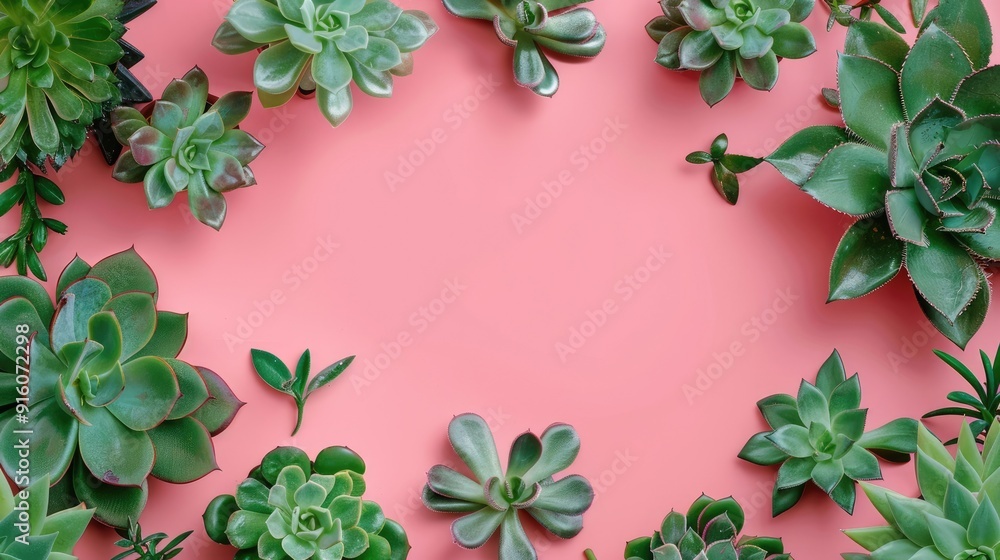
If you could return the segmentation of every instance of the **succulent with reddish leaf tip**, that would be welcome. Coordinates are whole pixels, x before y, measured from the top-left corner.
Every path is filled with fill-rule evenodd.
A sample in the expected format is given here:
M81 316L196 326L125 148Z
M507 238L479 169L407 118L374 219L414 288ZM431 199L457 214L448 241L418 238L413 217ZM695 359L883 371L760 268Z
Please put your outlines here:
M95 509L95 519L112 526L126 528L130 519L138 519L147 501L149 475L171 483L190 483L217 469L212 437L226 428L242 405L219 375L177 359L187 337L187 316L156 309L158 286L152 271L133 249L104 259L92 266L77 257L59 278L55 305L42 285L23 276L0 277L0 443L0 466L9 477L16 479L20 463L18 431L30 430L31 475L35 478L47 475L53 483L51 502L60 509L83 502ZM23 380L25 353L29 355L30 380Z
M165 90L162 98L153 104L150 117L131 107L117 108L113 114L114 131L120 142L128 147L114 167L113 178L126 183L143 183L149 208L161 208L170 204L178 193L186 190L193 217L217 230L222 227L226 214L226 203L222 193L257 184L249 165L265 147L247 132L238 129L238 125L248 116L252 100L251 92L231 92L214 101L210 101L208 79L202 70L195 67L182 79L172 81Z

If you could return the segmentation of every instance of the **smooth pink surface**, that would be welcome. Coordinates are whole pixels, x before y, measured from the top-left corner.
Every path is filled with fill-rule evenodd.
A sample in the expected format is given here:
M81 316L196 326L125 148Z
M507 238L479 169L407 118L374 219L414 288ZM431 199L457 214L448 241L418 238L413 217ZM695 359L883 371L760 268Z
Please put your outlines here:
M313 453L330 444L349 445L368 460L370 496L405 525L414 546L412 560L496 558L495 542L476 552L453 546L448 527L455 517L425 511L418 499L426 468L456 461L445 438L450 417L469 410L490 418L503 454L516 435L562 420L578 427L585 446L573 471L591 478L599 493L581 536L568 542L537 538L541 559L571 560L592 546L602 560L620 559L625 540L650 533L671 508L684 508L703 491L719 498L733 493L748 507L748 532L783 536L791 553L804 560L831 560L854 547L839 530L879 521L863 497L852 519L815 490L790 514L771 520L769 490L775 471L741 462L735 456L749 436L765 427L753 403L774 392L792 392L837 347L851 372L860 370L871 428L898 416L920 416L963 382L931 354L932 348L958 350L926 326L905 279L859 301L826 305L828 263L849 220L814 202L768 167L747 176L740 206L729 208L707 183L707 168L687 165L682 158L725 130L735 151L762 154L805 124L837 121L838 116L817 103L820 87L834 85L835 61L845 30L826 33L824 7L809 20L822 49L808 60L783 60L778 87L768 95L742 86L714 110L698 99L696 76L670 72L652 63L656 47L642 26L660 12L654 1L592 3L609 33L606 52L588 63L556 61L563 87L552 101L538 97L511 82L511 52L495 40L489 25L448 16L439 2L402 1L404 7L426 9L442 29L416 56L416 74L398 81L391 101L357 95L355 111L343 127L331 129L312 101L299 100L274 111L255 107L244 127L269 146L253 167L261 185L228 196L230 214L220 234L193 221L183 205L147 212L141 187L118 184L94 149L58 175L70 203L51 214L69 224L70 236L53 239L42 257L52 277L78 252L90 262L134 245L159 274L162 309L191 312L189 343L181 357L220 372L248 405L216 443L220 471L185 487L154 482L143 522L146 532L196 530L180 558L231 558L232 550L210 543L200 525L203 508L218 493L230 492L264 453L278 445L297 445ZM250 88L253 56L227 57L209 45L228 0L164 0L134 24L128 38L148 55L136 71L155 93L197 63L209 73L214 93ZM310 400L303 432L290 439L294 407L259 381L250 367L249 348L267 348L291 363L308 346L317 368L350 354L359 355L348 374ZM84 560L103 560L116 553L112 531L94 525L79 550ZM994 351L1000 339L1000 312L996 308L963 357L975 365L979 347ZM385 176L421 145L434 147L407 179L391 188ZM913 494L912 465L885 468L889 487ZM580 348L561 357L557 345L570 343L574 327L590 334ZM612 311L597 329L582 325L609 301ZM557 197L546 197L544 183L567 182ZM527 215L527 199L550 205ZM436 301L454 283L457 297ZM592 143L598 152L589 159L580 149ZM411 343L388 354L400 336ZM952 431L949 421L931 425Z

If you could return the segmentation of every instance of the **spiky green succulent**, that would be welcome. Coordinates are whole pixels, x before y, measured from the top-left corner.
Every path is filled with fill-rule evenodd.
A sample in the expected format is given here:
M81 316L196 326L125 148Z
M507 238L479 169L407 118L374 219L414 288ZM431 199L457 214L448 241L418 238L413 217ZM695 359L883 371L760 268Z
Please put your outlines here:
M739 454L740 458L759 465L780 465L773 493L772 513L776 516L788 510L798 502L810 481L825 492L845 511L852 514L856 499L856 481L879 480L882 476L878 458L893 462L907 462L916 448L916 421L908 418L897 419L866 433L867 409L860 409L861 387L857 373L848 379L839 353L835 350L819 370L815 385L803 379L796 397L785 394L772 395L758 402L757 406L771 429L754 435Z
M393 76L405 76L413 71L412 52L421 47L438 29L429 15L419 10L403 10L388 0L236 0L216 34L212 44L225 54L239 54L263 48L254 65L254 81L261 101L265 107L283 106L299 90L305 93L315 92L321 111L334 127L343 124L353 108L352 81L364 93L377 97L391 97L393 89Z
M573 538L583 529L583 515L590 507L594 498L593 488L585 478L574 474L555 481L554 475L568 468L579 455L580 441L575 429L566 424L554 424L545 430L540 438L528 431L517 438L511 448L506 473L502 470L493 436L485 420L476 414L463 414L454 418L449 425L449 438L453 448L472 473L473 479L445 465L435 465L428 473L428 482L423 491L423 503L432 511L467 514L452 523L452 534L457 544L469 549L482 547L499 528L500 534L499 560L536 560L537 554L520 521L520 511L526 512L547 530L561 538Z
M514 48L514 75L516 83L531 90L540 95L551 97L557 92L559 85L559 75L543 51L548 50L563 55L591 58L597 56L604 48L606 41L606 32L591 10L578 6L591 0L443 0L448 11L460 17L492 21L497 36L505 45Z
M14 494L5 479L0 485L0 557L5 559L58 560L78 560L73 551L95 512L82 505L49 514L49 478L43 475L25 489ZM29 517L26 521L23 517L26 513Z
M871 554L846 553L842 556L848 560L996 560L1000 555L1000 519L996 504L1000 503L1000 453L998 420L994 420L981 451L972 428L964 422L960 429L957 453L953 457L938 439L921 424L919 428L915 467L921 497L913 498L863 482L864 491L876 509L887 522L886 526L845 530L846 535Z
M179 192L186 191L192 215L201 222L216 229L222 228L226 213L224 193L257 184L249 165L265 147L250 134L237 128L249 113L252 100L251 92L232 92L210 102L208 78L200 68L195 67L181 79L172 81L165 90L161 99L155 102L148 117L132 107L120 107L113 112L112 119L115 135L128 149L121 156L114 167L113 178L126 183L143 183L148 205L152 209L168 206Z
M648 35L660 44L655 62L671 70L691 70L701 72L699 83L702 98L710 105L715 105L730 93L739 76L753 89L769 91L775 86L779 75L778 58L803 58L817 51L815 41L809 29L801 23L812 12L815 0L659 0L664 15L652 19L646 26Z
M132 249L90 265L76 257L59 278L55 305L42 285L20 275L0 278L0 446L0 466L10 478L17 480L25 430L30 432L31 475L37 477L48 476L53 483L52 504L61 508L82 502L95 509L95 519L111 526L126 527L129 519L138 519L147 501L149 475L171 483L191 483L217 468L211 436L224 430L242 404L217 374L177 359L187 337L187 316L157 310L157 282L150 268ZM24 379L26 354L30 356L30 379Z
M985 374L985 381L981 382L970 369L953 356L936 350L935 354L957 372L973 389L974 395L964 391L954 391L948 394L947 399L961 406L954 406L936 409L924 415L923 418L946 416L958 416L970 418L970 428L978 440L985 435L988 429L1000 413L1000 389L996 375L1000 365L1000 350L999 348L992 362L989 355L980 350L980 354ZM954 444L958 440L950 440L946 445Z
M240 548L235 557L241 560L259 559L268 560L339 560L343 558L363 560L405 560L410 549L405 531L398 523L386 518L381 507L375 502L363 500L366 486L363 476L366 470L365 462L358 454L345 447L330 447L322 450L312 462L304 451L293 447L279 447L267 454L260 465L251 470L249 477L240 484L235 495L220 495L210 503L203 517L207 533L214 541Z
M685 515L672 510L664 519L659 530L650 537L644 537L632 540L625 545L624 559L630 560L792 560L791 556L784 552L784 546L780 538L745 536L741 534L746 517L743 508L732 496L718 501L704 494L690 506Z
M83 143L87 136L87 128L106 110L118 104L121 98L113 68L125 53L117 42L125 30L116 19L122 9L122 0L1 0L0 5L0 78L4 85L0 90L0 165L5 166L20 160L42 165L50 158L57 166L63 164Z

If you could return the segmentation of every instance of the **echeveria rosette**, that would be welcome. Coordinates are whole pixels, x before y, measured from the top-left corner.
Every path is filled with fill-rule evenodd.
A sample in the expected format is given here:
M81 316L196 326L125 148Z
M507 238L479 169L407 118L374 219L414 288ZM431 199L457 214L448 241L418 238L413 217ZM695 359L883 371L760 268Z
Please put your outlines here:
M117 527L127 527L129 519L138 519L147 501L149 475L171 483L193 482L217 468L211 437L225 429L242 404L217 374L177 359L187 337L187 316L156 309L157 283L152 271L133 249L103 260L91 266L77 257L59 278L55 305L41 284L20 276L0 278L0 441L0 467L13 479L19 469L18 430L31 430L31 475L36 478L47 476L53 483L51 502L63 508L83 502L95 509L95 520ZM23 348L30 348L28 410L23 419L14 407L20 395L17 376Z
M701 95L707 104L714 106L730 93L739 76L753 89L768 91L777 83L779 58L802 59L816 51L815 41L809 29L802 24L814 8L814 0L659 0L664 14L647 23L647 32L659 45L656 62L670 70L691 70L701 72L699 80Z
M745 513L739 503L731 497L717 500L703 494L690 507L685 514L672 511L665 517L659 529L652 536L635 539L626 544L624 555L625 560L766 560L792 560L791 556L784 552L784 546L780 538L745 536L741 534L745 520Z
M359 455L346 447L335 446L323 449L312 462L304 451L293 447L280 447L270 452L238 487L236 494L219 496L210 503L203 517L207 534L215 541L238 548L236 559L291 560L340 560L344 558L363 560L405 560L410 549L406 533L398 523L386 518L381 507L375 502L363 500L366 486L363 476L367 466Z
M862 484L867 497L889 525L846 530L846 535L871 554L844 553L845 560L906 560L917 559L940 560L996 560L1000 555L1000 519L996 504L1000 503L1000 451L998 422L995 418L981 451L970 425L963 423L959 432L957 453L953 456L941 442L923 426L919 427L915 470L921 498L913 498L869 484Z
M412 52L421 47L439 28L424 11L403 10L388 0L236 0L212 42L223 53L238 54L261 49L254 66L254 82L264 107L277 107L289 101L296 91L315 92L322 113L335 126L343 124L353 108L352 81L364 93L377 97L391 97L393 88L393 76L406 76L413 70Z
M592 10L578 6L591 0L443 0L448 11L460 17L492 21L497 35L501 42L514 49L514 75L516 83L546 97L554 96L559 86L559 76L544 51L549 50L563 55L589 58L596 57L604 48L607 36L604 27L599 24Z
M153 209L168 206L179 192L187 191L190 209L195 219L217 230L222 227L226 214L225 192L257 184L249 165L265 147L251 135L237 127L248 115L252 101L252 92L235 92L227 94L210 103L208 78L200 68L195 67L181 79L172 81L165 90L161 99L155 102L148 120L140 111L130 107L117 108L112 115L114 131L120 142L128 147L114 167L113 178L126 183L143 183L148 205Z
M898 419L865 433L867 409L860 409L861 389L858 374L848 379L839 353L835 351L818 372L815 385L803 379L796 397L785 394L772 395L758 402L757 406L771 429L754 435L739 454L742 459L763 466L780 465L773 493L772 513L775 517L788 510L798 502L810 481L825 492L846 512L853 513L856 497L856 481L879 480L882 476L878 458L893 462L907 462L916 448L917 421L906 418Z
M947 396L948 400L960 406L951 406L934 410L924 415L923 418L946 416L959 416L971 419L970 428L978 439L986 434L994 419L1000 416L1000 388L996 375L1000 367L1000 348L992 362L989 355L983 351L979 351L985 374L985 380L981 382L971 370L955 357L935 349L935 354L954 370L972 387L974 394L963 391L952 391ZM951 445L958 440L947 441L945 445Z
M27 488L26 495L28 521L26 538L17 539L24 534L25 524L21 517L25 512L20 493L14 494L5 480L0 483L0 535L5 536L0 542L0 559L78 560L72 551L85 531L95 512L82 505L49 514L49 479L45 476L39 478Z
M125 53L117 42L125 30L116 19L122 9L121 0L59 0L45 1L1 0L0 5L0 79L4 84L0 91L0 114L4 115L0 128L0 164L7 165L17 161L30 162L40 166L50 160L57 168L82 146L87 136L87 129L105 110L117 105L121 98L113 68Z
M470 470L473 479L445 465L433 466L428 473L428 482L423 491L423 503L432 511L467 514L452 523L452 535L458 545L470 549L482 547L499 528L500 532L499 560L536 560L537 554L521 523L519 511L524 511L555 536L566 539L576 536L583 529L583 515L590 507L594 498L593 486L584 478L575 474L555 481L554 475L570 467L579 454L580 440L575 430L567 424L555 424L546 429L540 438L529 431L515 440L511 448L506 474L502 469L493 436L485 420L476 414L463 414L454 418L449 425L449 439L455 451Z

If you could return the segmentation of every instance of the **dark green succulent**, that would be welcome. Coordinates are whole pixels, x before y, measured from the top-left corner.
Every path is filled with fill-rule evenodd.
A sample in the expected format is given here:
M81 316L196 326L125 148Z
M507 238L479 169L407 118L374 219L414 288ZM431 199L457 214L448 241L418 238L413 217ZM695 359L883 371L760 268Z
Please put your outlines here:
M554 475L568 468L579 455L580 441L575 429L565 424L553 424L539 437L528 431L517 438L511 448L506 473L502 470L494 439L486 422L481 416L466 413L455 417L449 425L449 439L455 451L471 472L474 479L444 465L436 465L427 473L428 482L423 491L423 503L433 511L465 514L452 524L452 534L456 543L463 548L474 549L485 545L496 531L500 530L499 560L536 560L537 554L521 523L520 512L524 511L551 533L563 539L575 537L583 528L583 515L592 505L595 491L583 476L571 475L555 481Z
M0 558L7 560L78 560L73 551L95 512L82 505L49 514L49 480L47 476L41 476L24 491L14 494L5 480L0 483L0 536ZM27 513L31 515L27 524L23 517Z
M540 95L552 97L559 88L559 76L544 51L549 50L562 55L591 58L597 56L604 48L606 41L606 32L592 11L578 6L591 0L443 0L448 11L460 17L492 21L497 35L501 42L514 49L514 75L516 83L531 90Z
M111 560L168 560L179 555L184 550L178 546L194 532L187 531L170 540L163 548L159 548L161 543L169 537L166 533L156 533L143 537L141 526L136 522L130 521L125 537L115 543L116 547L130 549L115 556Z
M993 422L1000 414L1000 388L995 374L1000 367L1000 348L992 362L988 354L980 350L986 380L982 383L971 370L954 357L936 350L935 354L962 376L973 389L975 395L962 391L954 391L948 394L947 399L962 406L955 406L937 409L925 414L924 418L944 416L959 416L971 419L970 428L980 442ZM958 441L953 439L946 443L950 445Z
M219 496L210 503L203 517L207 533L214 541L240 548L235 557L240 560L260 559L265 560L340 560L344 558L363 560L405 560L410 549L406 533L398 523L386 518L381 507L374 502L363 500L366 486L363 476L367 467L362 458L347 447L329 447L320 452L313 462L303 450L292 447L279 447L266 455L263 460L238 487L236 494Z
M41 200L53 205L61 205L66 201L63 192L56 184L46 177L31 170L27 165L12 164L0 170L0 181L10 180L17 173L17 180L0 194L0 216L5 215L19 205L21 217L18 229L0 243L0 266L6 268L15 263L19 274L26 275L30 272L42 281L47 281L47 275L38 255L47 245L50 233L65 234L67 230L67 225L58 220L44 217L40 205Z
M917 421L905 417L865 433L867 409L860 409L861 389L858 374L847 379L840 354L835 351L818 372L815 385L802 379L797 397L785 394L772 395L758 402L757 406L771 429L754 435L739 454L740 458L759 465L780 465L773 494L772 512L775 517L788 510L798 502L810 481L825 492L846 512L853 513L856 497L856 481L877 480L883 478L877 457L893 462L907 462L916 448Z
M22 276L0 277L0 446L0 465L10 478L18 477L22 431L30 431L31 474L35 477L47 476L54 484L51 493L54 510L84 502L95 509L95 520L117 527L126 527L130 519L138 519L147 501L149 475L174 484L194 481L217 468L211 437L225 429L242 404L219 376L209 370L195 367L177 358L187 338L187 316L156 309L158 286L152 271L133 249L104 259L92 266L77 257L59 278L55 305L42 285ZM30 354L30 380L24 380L24 353Z
M659 0L664 15L652 19L646 26L648 35L660 45L655 62L671 70L691 70L701 72L699 81L701 94L706 103L714 106L730 93L739 76L753 89L770 91L778 81L778 58L803 58L815 52L816 44L811 32L801 23L812 12L815 0Z
M713 142L708 152L702 151L697 151L690 153L685 160L693 164L713 164L711 179L713 184L718 192L728 203L736 205L739 195L739 183L738 174L748 171L761 163L760 159L747 156L726 153L729 147L727 134L720 134Z
M905 27L899 21L888 9L881 5L881 0L824 0L830 11L827 26L828 32L836 24L847 26L863 21L871 21L873 14L878 14L884 23L899 33L906 33ZM915 25L919 25L924 16L927 0L911 0Z

